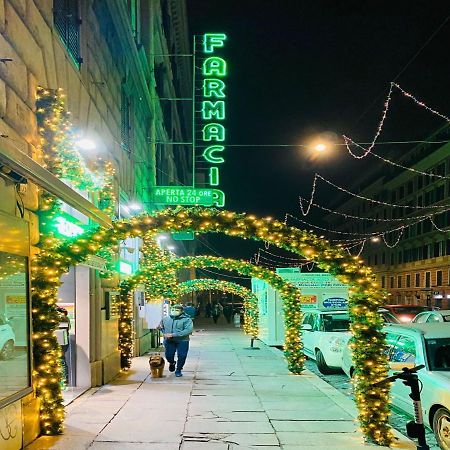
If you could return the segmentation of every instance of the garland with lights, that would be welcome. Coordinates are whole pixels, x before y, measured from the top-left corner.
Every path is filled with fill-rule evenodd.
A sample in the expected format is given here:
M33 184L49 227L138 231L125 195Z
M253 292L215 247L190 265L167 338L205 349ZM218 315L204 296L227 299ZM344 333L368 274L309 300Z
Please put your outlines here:
M205 290L214 289L233 294L243 298L244 316L244 321L243 328L245 333L255 339L258 337L258 332L259 328L258 324L259 320L258 299L252 291L242 285L232 282L222 280L218 280L209 278L203 279L196 279L183 282L179 284L179 288L182 295Z
M307 258L316 263L319 268L333 275L342 282L350 286L349 310L351 319L352 344L357 344L353 353L356 374L355 395L361 428L367 439L380 445L389 445L393 437L388 421L389 411L389 387L374 389L370 386L388 375L387 358L383 351L385 347L384 335L382 331L382 321L376 310L386 302L384 296L375 280L371 269L363 264L359 258L348 255L340 244L332 246L329 242L311 232L288 226L277 220L210 208L196 207L176 207L114 223L113 229L100 229L89 231L60 246L52 255L40 255L38 264L45 275L44 267L65 271L70 265L80 263L90 254L97 252L100 248L110 245L111 241L144 235L147 231L160 232L192 231L199 233L221 233L240 238L264 241ZM50 293L47 301L52 301L51 294L53 285L52 276L48 275L42 290Z
M189 268L203 268L210 267L230 271L234 271L247 276L264 280L280 293L283 303L285 326L285 354L288 364L288 369L295 374L300 374L304 369L303 345L301 339L301 323L302 319L301 306L301 293L296 287L272 271L261 267L255 266L246 261L209 256L187 256L156 263L146 267L145 271L141 271L123 282L121 286L121 296L125 314L123 324L124 336L120 344L122 354L131 358L131 352L128 347L131 339L131 331L129 311L132 300L131 290L138 284L145 284L145 290L152 293L152 298L160 301L164 298L175 299L179 298L183 293L180 285L175 286L175 289L166 285L165 276L168 272ZM257 303L252 302L254 306L249 308L253 315L247 322L252 324L252 332L257 334ZM130 367L131 361L124 361L126 367ZM255 325L254 318L256 318L256 332L254 330Z
M61 364L62 352L55 335L60 319L56 306L58 289L61 275L67 272L70 261L64 258L58 253L57 248L67 242L55 234L54 220L60 212L61 201L46 191L42 191L40 196L39 219L40 232L39 253L31 257L31 286L33 342L33 385L37 396L40 400L40 421L42 434L49 435L61 433L64 416L63 398L61 392L62 369ZM63 90L51 91L39 87L36 100L38 128L41 136L40 147L44 154L45 167L57 177L69 181L75 188L99 192L100 203L103 199L105 211L110 214L115 203L115 197L113 181L114 171L112 164L107 162L104 166L104 175L89 171L75 148L74 141L75 137L69 119L69 113L65 111ZM99 248L88 247L92 254L98 252ZM103 186L98 181L104 181Z

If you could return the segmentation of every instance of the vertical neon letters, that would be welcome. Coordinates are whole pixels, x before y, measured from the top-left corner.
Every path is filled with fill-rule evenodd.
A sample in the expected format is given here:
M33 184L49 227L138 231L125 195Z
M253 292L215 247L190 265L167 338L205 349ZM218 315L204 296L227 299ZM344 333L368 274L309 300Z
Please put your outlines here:
M208 174L206 182L212 187L218 187L220 184L220 174L218 164L224 163L226 130L224 124L226 117L226 86L224 79L227 74L227 64L224 58L220 55L221 49L225 46L226 35L221 33L208 33L203 35L202 46L204 56L202 62L199 66L199 72L202 76L201 93L202 93L201 110L199 110L198 115L202 122L200 129L204 148L201 158L207 165ZM220 189L214 189L215 201L216 206L224 206L225 200L225 195Z

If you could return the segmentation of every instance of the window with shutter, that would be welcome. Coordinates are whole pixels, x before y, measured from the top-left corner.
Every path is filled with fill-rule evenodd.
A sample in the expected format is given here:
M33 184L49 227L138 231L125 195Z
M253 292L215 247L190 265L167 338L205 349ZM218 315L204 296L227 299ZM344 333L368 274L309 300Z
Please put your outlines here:
M78 66L83 62L80 53L80 29L79 4L79 0L53 0L53 11L54 25L59 34L61 39L69 54L77 65Z

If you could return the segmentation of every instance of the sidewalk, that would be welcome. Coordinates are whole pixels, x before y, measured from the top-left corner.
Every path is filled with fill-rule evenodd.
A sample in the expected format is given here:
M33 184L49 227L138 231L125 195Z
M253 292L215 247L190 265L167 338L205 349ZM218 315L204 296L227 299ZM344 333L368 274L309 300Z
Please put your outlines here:
M57 437L42 437L29 446L27 450L56 449L72 450L91 449L125 450L132 449L173 450L223 450L240 449L273 450L279 448L286 450L302 449L321 450L386 449L382 447L365 445L355 422L356 410L352 401L312 373L306 372L301 376L290 375L281 352L258 342L259 350L246 350L250 340L238 329L210 324L203 331L201 323L195 325L188 360L182 378L176 378L166 370L164 379L151 379L149 375L148 357L134 358L132 370L108 385L92 389L68 406L65 435ZM404 438L396 444L396 448L416 448Z

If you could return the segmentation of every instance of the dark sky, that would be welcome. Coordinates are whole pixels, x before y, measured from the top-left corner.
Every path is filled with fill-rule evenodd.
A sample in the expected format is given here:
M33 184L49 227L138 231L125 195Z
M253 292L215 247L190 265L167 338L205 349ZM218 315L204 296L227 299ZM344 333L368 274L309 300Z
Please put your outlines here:
M229 0L187 0L191 34L201 34L205 32L224 32L228 35L226 53L229 69L227 85L227 144L307 144L309 136L324 132L334 133L340 142L340 135L347 134L361 142L371 141L378 124L390 81L394 80L405 89L444 114L450 115L450 52L450 19L426 45L429 39L450 14L450 3L446 1L383 1ZM338 184L349 188L356 175L362 175L377 163L371 156L359 161L354 160L343 147L338 147L328 158L312 159L309 149L274 147L227 147L226 162L221 170L222 186L227 196L226 208L283 218L286 212L299 216L298 195L309 196L314 173L318 172ZM445 122L418 108L399 93L395 93L381 141L423 139ZM320 184L318 191L318 202L328 207L338 193ZM226 256L236 256L236 246L229 246L224 239L212 239L211 244ZM377 146L377 153L408 151L412 146ZM317 212L306 220L321 224ZM251 251L242 247L240 256L250 256Z

